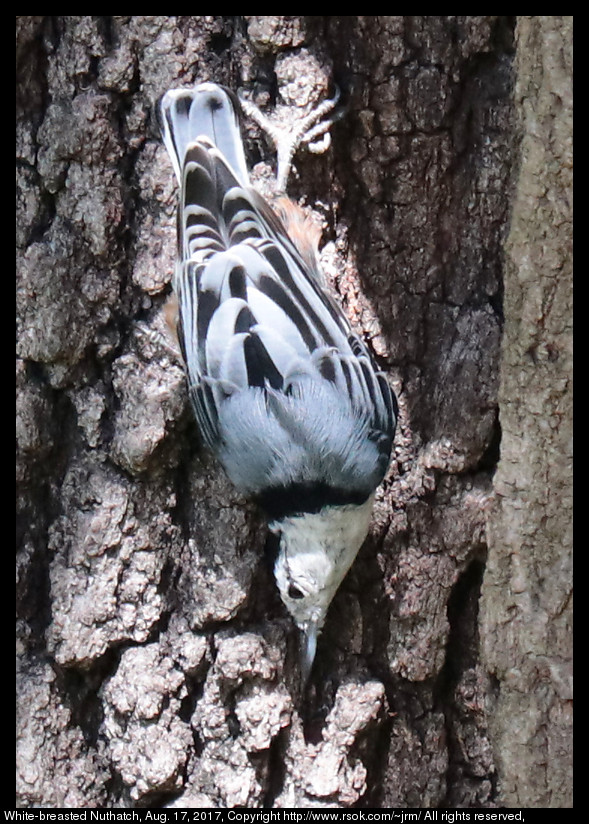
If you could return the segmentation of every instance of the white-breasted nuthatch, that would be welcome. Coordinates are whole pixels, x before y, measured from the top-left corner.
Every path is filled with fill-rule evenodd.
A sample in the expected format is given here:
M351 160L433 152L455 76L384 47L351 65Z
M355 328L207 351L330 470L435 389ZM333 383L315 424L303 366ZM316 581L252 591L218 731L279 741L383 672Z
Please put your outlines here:
M234 485L266 510L270 530L280 539L274 571L281 598L307 640L302 669L306 679L314 659L316 644L329 604L367 535L375 491L388 468L397 415L396 398L359 337L353 332L342 311L323 288L304 220L293 221L302 238L291 237L280 218L250 185L239 125L237 100L225 88L205 82L192 89L170 90L160 103L161 130L181 188L178 215L178 255L173 285L178 301L178 336L185 363L190 397L204 442L220 461ZM285 208L287 220L294 207Z

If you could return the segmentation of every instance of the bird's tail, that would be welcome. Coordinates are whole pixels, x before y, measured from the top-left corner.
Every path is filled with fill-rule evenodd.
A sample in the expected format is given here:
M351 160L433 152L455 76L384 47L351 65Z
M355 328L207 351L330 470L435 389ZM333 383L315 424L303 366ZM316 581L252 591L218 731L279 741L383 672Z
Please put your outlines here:
M191 143L203 138L208 139L221 153L242 186L249 186L249 179L241 135L237 101L229 91L216 84L203 82L192 89L177 89L168 91L161 100L159 110L161 127L165 144L173 163L178 180L182 185L182 171L187 150Z

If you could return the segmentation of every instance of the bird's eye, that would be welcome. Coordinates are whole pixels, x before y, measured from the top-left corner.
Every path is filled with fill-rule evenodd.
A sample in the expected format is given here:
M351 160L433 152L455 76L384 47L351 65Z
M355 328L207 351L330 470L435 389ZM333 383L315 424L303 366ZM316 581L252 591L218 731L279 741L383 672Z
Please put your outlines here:
M304 597L304 594L299 588L292 584L290 584L288 590L288 597L295 599L300 599Z

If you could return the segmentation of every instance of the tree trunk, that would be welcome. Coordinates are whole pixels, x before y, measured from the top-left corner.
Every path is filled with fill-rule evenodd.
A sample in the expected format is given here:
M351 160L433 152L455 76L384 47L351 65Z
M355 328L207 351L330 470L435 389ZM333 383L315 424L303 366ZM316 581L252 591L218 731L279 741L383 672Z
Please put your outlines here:
M373 806L422 807L570 806L571 802L571 361L572 17L107 17L17 17L17 229L18 653L17 802L20 806L93 807ZM337 83L346 112L333 126L330 152L298 154L288 192L323 224L322 260L328 281L390 378L399 396L401 417L389 474L379 492L370 537L331 606L308 691L300 687L297 632L283 608L264 558L265 533L260 514L237 495L215 462L203 452L187 401L181 360L162 318L174 262L176 183L155 122L154 104L167 89L206 79L243 90L284 117L298 117ZM267 189L274 155L256 126L246 121L246 141L257 185Z

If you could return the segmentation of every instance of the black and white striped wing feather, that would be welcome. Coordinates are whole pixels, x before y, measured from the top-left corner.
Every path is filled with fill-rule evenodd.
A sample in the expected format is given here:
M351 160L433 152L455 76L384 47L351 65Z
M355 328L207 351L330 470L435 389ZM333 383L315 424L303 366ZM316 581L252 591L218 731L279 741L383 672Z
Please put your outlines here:
M353 332L340 309L322 289L293 244L279 219L260 196L238 179L222 155L206 137L187 145L182 165L178 235L179 253L175 282L179 303L179 334L188 375L191 399L205 443L217 454L236 487L273 507L285 489L304 495L305 490L321 490L333 504L366 500L382 479L387 468L396 421L396 401L383 375L376 370L365 346Z

